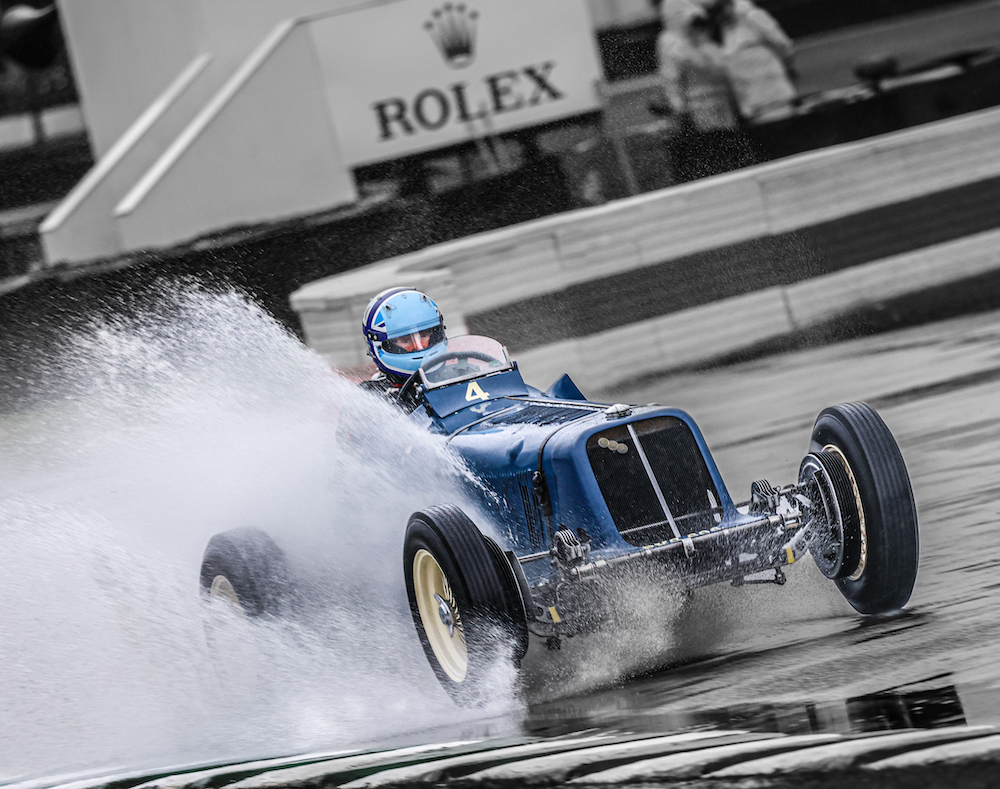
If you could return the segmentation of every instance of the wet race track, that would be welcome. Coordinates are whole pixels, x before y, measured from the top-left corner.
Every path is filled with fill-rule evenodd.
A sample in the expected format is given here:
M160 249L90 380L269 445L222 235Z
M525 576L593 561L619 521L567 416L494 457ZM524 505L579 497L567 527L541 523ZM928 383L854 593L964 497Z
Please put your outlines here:
M909 468L920 519L921 547L920 568L914 593L904 615L887 621L869 621L854 615L812 565L789 568L787 585L723 591L738 598L719 657L671 672L655 682L670 709L708 709L735 704L838 701L895 688L957 686L970 721L1000 723L1000 665L997 660L1000 543L997 539L1000 390L1000 320L994 315L959 320L763 360L757 363L690 377L677 377L626 393L631 400L675 403L697 415L732 492L748 491L751 480L762 476L779 485L791 478L816 414L827 405L861 399L878 409L896 437Z
M956 724L1000 724L1000 616L1000 542L997 538L1000 413L1000 315L972 317L770 358L710 372L676 376L613 393L626 401L671 403L696 415L733 495L745 498L751 482L762 476L778 486L792 480L816 415L824 406L860 399L877 408L896 436L909 469L920 518L921 546L920 569L912 599L903 614L885 619L858 617L809 560L788 569L788 584L700 590L678 627L679 636L708 647L707 653L680 658L680 664L620 685L533 707L525 722L534 731L561 731L608 727L658 733L702 724L789 733L856 732Z
M168 767L347 752L396 749L380 757L356 756L286 775L271 762L162 781L155 785L252 786L492 781L506 785L590 780L599 783L692 780L706 771L629 773L626 767L639 757L702 749L711 737L740 754L706 762L736 771L711 777L714 786L741 785L739 766L754 753L774 754L773 736L786 734L798 746L853 743L874 756L833 759L834 767L901 757L926 746L968 748L995 760L968 785L992 785L1000 730L1000 541L996 537L1000 498L1000 314L986 314L763 359L717 370L676 375L600 395L609 401L658 402L685 408L698 420L735 500L746 500L751 481L793 482L816 414L827 405L862 399L878 409L899 442L909 469L920 518L920 571L907 610L884 620L857 616L808 558L787 569L788 584L705 588L682 610L635 596L633 630L597 646L571 643L559 654L531 645L526 699L502 689L498 705L471 712L455 710L433 680L404 617L376 629L377 615L353 596L385 581L385 611L398 604L398 528L387 529L384 541L355 551L358 578L336 591L352 602L325 648L303 638L264 640L253 656L258 674L282 675L266 686L281 698L268 705L256 685L225 689L225 704L206 690L202 668L239 655L239 648L203 651L195 567L206 535L253 512L255 501L228 502L226 495L250 483L275 500L266 480L281 473L292 498L272 504L285 517L310 517L329 502L314 500L308 486L323 485L329 466L313 423L269 416L263 429L282 437L254 443L237 420L219 427L224 406L178 428L135 424L109 441L108 412L86 405L90 434L67 428L65 407L3 416L5 541L23 553L4 579L6 598L23 602L0 618L6 693L0 703L0 754L0 782L44 786L67 782L43 776L128 774L127 786ZM324 403L289 394L303 368L319 375L306 354L275 338L264 351L288 359L252 376L276 395L239 406L259 414L282 403L321 414ZM41 542L38 526L79 507L91 535L141 514L154 539L95 539L100 557L68 527ZM249 463L202 491L205 470L232 462L217 442L235 440L251 456L271 452L261 469ZM93 451L107 463L89 478L37 461L41 453L58 452L74 463ZM162 463L181 460L191 468L149 481L160 467L127 447L138 434ZM177 382L165 386L161 370L156 378L177 414L201 400L180 400ZM171 555L185 567L175 579L154 558L175 542L184 544ZM438 772L387 773L385 767L427 762L429 754L440 760ZM212 397L222 403L249 380L227 368L227 382ZM160 435L187 435L190 453L170 458ZM878 751L859 733L908 728ZM871 779L871 785L916 785L935 772L923 765L902 784ZM78 601L114 588L106 608ZM100 491L126 467L131 475L106 496ZM562 751L576 755L541 763L524 760ZM80 558L86 573L54 553L63 550ZM178 505L170 486L187 490L191 502ZM270 331L243 314L222 316ZM278 471L286 452L303 463ZM127 566L111 583L101 568ZM523 773L502 772L503 763L524 765ZM97 355L110 366L106 336ZM124 397L126 381L109 382ZM616 749L599 758L593 746ZM114 632L119 616L126 635Z

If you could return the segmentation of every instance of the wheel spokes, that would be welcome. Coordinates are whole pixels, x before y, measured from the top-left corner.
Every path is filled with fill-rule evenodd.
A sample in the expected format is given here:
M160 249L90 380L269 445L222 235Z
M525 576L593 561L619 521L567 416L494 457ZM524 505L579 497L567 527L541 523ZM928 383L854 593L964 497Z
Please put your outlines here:
M428 550L419 549L413 559L413 581L418 610L427 640L440 666L454 682L463 682L468 670L468 651L461 617L455 597L447 578L434 556Z

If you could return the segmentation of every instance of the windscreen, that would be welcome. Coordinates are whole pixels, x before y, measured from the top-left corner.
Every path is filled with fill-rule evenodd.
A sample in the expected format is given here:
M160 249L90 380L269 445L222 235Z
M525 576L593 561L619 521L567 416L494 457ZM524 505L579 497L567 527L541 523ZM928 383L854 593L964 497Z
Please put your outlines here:
M420 368L421 378L426 388L433 389L471 378L512 369L513 365L504 346L494 339L472 335L464 335L448 339L432 348L425 357Z

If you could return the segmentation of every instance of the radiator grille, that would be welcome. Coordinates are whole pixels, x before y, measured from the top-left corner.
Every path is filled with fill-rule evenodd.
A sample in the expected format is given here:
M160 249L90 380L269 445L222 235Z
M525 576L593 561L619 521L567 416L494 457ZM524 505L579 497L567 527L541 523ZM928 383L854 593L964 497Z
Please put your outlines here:
M618 426L594 435L587 441L587 453L599 485L615 524L625 540L634 545L645 545L669 539L674 535L654 485L654 479L682 536L715 526L717 520L712 510L720 498L692 433L683 421L674 417L659 417L631 424L652 471L652 480L627 426Z

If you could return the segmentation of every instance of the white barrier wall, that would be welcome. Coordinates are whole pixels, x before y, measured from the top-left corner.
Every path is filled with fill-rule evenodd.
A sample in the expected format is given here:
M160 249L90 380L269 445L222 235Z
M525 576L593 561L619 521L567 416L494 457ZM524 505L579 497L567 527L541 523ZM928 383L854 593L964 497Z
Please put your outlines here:
M994 154L1000 134L1000 110L993 109L868 140L840 146L601 206L572 212L440 245L307 285L291 296L292 305L301 317L308 342L336 366L353 366L362 342L359 331L349 328L333 342L310 331L318 323L332 324L335 294L367 289L358 299L404 281L413 273L441 272L449 277L466 316L545 294L556 295L575 283L664 262L697 252L792 230L937 191L1000 176L1000 158ZM568 371L586 389L608 387L623 379L717 356L792 331L864 303L1000 267L997 233L969 238L782 288L772 288L589 336L538 347L516 354L529 379L543 386Z
M309 24L293 21L280 25L187 126L113 210L126 249L166 246L226 227L270 221L321 211L354 198L354 183L344 165L333 124L325 106L314 98L322 93L322 78L317 68Z
M272 22L295 10L312 11L338 5L337 0L298 0L258 13L254 2L243 5L215 0L204 24L188 20L187 30L197 43L211 41L205 52L179 67L157 95L146 96L148 85L175 63L151 45L145 61L115 63L119 70L134 68L139 75L104 83L110 64L93 64L80 75L84 88L92 78L100 87L91 103L81 87L91 135L96 141L116 131L119 121L142 101L139 115L105 152L94 142L101 159L41 225L40 233L47 264L81 264L141 249L175 246L216 230L326 210L356 200L354 184L343 161L330 115L322 100L322 78L312 38L300 28L307 27L311 18ZM145 0L123 9L116 3L84 0L108 19L112 32L96 37L99 27L74 18L82 10L74 5L69 26L71 49L80 50L75 57L99 59L101 51L114 51L116 36L131 36L127 50L158 32L145 27L161 21L168 32L184 28L178 16L163 20L166 5L147 18L140 13ZM195 0L172 6L174 15L195 14ZM240 33L221 29L227 19ZM184 36L179 34L178 51L185 51ZM116 111L100 106L106 98ZM104 94L115 91L115 101Z
M112 220L115 206L128 191L149 169L216 90L216 83L211 74L212 58L201 54L193 60L71 191L40 225L39 230L46 259L51 262L82 261L122 254L126 250L118 223Z
M204 55L194 59L39 227L48 264L82 263L135 250L173 246L220 229L318 212L355 200L354 183L343 162L331 117L321 101L322 81L307 20L292 20L278 25L232 74L221 62Z
M103 156L149 106L197 55L209 54L222 65L225 73L215 84L216 89L275 26L283 20L359 4L355 0L170 0L63 0L58 4L82 106L96 158Z

